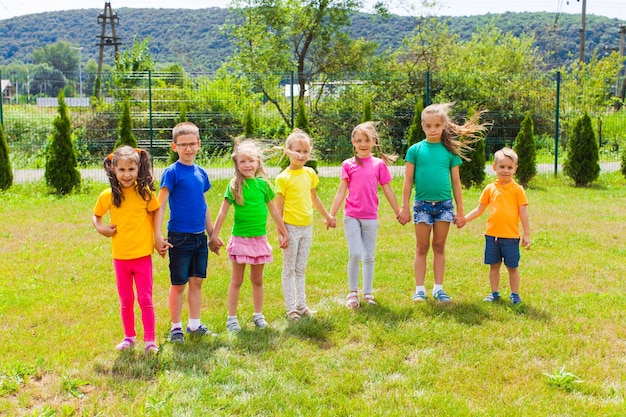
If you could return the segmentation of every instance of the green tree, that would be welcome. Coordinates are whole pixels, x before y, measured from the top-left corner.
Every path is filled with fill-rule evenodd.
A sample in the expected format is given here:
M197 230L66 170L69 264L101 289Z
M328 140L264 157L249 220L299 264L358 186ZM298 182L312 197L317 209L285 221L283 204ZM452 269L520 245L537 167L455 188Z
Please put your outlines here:
M34 64L47 64L62 73L67 78L74 79L78 79L79 61L79 50L69 42L65 41L59 41L36 49L32 53L32 60Z
M564 173L574 180L576 187L585 186L596 180L600 173L598 144L593 131L591 119L587 112L583 116L577 119L573 127L571 138L568 142L568 151L564 166Z
M468 189L472 187L473 185L478 186L482 184L486 178L485 167L486 162L485 149L485 140L482 138L472 144L472 148L465 156L469 159L463 161L459 168L460 179L463 186Z
M149 53L149 47L150 37L146 37L140 43L135 35L134 37L132 46L124 50L116 59L113 79L115 84L118 88L114 90L120 98L130 97L132 94L131 89L136 88L140 83L148 77L144 77L145 73L154 69L154 63Z
M80 173L77 169L77 160L71 133L71 124L65 99L63 92L61 90L58 95L58 115L53 122L53 132L50 139L50 145L46 154L45 177L46 183L54 189L57 194L63 195L67 194L80 185L81 178Z
M344 0L237 0L230 6L241 15L235 15L232 22L226 26L227 32L233 40L236 50L229 64L242 75L250 78L256 90L262 92L266 100L275 106L285 123L289 125L289 114L282 108L286 104L282 98L283 91L274 87L280 83L283 74L296 71L299 88L299 99L304 99L306 91L316 77L325 73L353 72L362 69L373 54L376 48L375 43L353 40L348 33L351 15L362 7L362 0Z
M362 124L363 123L368 121L372 121L372 104L371 100L368 96L364 101L363 106L363 115L361 119Z
M253 110L251 106L246 109L244 116L244 123L243 136L247 138L253 138L255 134L255 122L254 117Z
M118 138L115 144L114 148L118 148L120 146L127 145L137 149L137 145L138 146L136 138L132 131L132 120L130 112L130 101L128 98L123 101L122 112L118 126Z
M4 125L0 124L0 190L5 190L11 187L13 180L12 166L11 166L8 146L6 137L3 126Z
M534 126L532 117L530 111L527 111L521 124L521 128L516 137L514 146L514 150L518 156L518 167L515 176L518 181L523 187L527 187L528 183L532 180L537 173L536 162L536 147L534 135Z
M407 132L407 142L409 147L414 144L419 142L424 139L426 136L421 125L421 114L424 108L423 99L419 98L415 104L414 113L411 123Z

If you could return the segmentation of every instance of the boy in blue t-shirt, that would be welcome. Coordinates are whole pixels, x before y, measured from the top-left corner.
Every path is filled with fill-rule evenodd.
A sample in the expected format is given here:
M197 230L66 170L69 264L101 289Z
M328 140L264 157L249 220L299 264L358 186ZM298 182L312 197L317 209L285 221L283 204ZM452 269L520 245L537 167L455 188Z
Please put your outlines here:
M213 227L205 193L212 187L205 170L194 163L200 146L199 128L191 122L181 122L174 127L172 133L172 148L178 155L178 161L166 168L163 172L158 196L161 207L156 213L156 224L162 225L166 205L170 204L170 218L168 224L168 238L163 238L161 228L155 231L155 245L160 255L165 257L165 252L169 250L171 287L169 295L169 305L171 320L170 342L184 342L181 318L185 287L189 284L187 297L189 312L187 333L194 335L212 335L206 325L200 321L202 283L206 276L208 256L207 237L212 235Z

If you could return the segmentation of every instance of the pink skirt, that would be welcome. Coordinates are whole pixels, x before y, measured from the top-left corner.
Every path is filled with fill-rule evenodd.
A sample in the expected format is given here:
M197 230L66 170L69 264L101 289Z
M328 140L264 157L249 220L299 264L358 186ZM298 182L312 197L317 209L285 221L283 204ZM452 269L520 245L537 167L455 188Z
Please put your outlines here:
M227 245L227 251L229 254L229 259L239 264L250 264L252 265L270 263L273 261L272 248L268 242L266 236L250 237L231 236Z

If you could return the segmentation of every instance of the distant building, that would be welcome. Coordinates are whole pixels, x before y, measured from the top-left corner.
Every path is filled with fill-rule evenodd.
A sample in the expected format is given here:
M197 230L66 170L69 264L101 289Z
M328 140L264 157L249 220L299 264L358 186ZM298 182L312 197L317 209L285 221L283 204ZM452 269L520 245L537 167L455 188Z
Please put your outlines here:
M0 81L1 90L2 94L2 102L5 103L10 103L14 101L15 101L16 89L11 83L9 80L4 80L4 79Z

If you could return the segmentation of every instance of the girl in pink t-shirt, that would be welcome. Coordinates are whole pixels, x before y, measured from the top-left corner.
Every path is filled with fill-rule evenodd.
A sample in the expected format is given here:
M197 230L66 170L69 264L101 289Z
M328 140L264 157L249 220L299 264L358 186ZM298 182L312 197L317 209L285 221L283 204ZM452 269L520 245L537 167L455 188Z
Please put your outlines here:
M355 152L355 156L344 161L342 165L341 181L330 210L330 216L334 218L345 198L346 201L344 211L344 230L349 250L348 275L349 292L346 305L350 308L356 308L360 306L358 294L358 284L361 262L363 265L363 301L371 305L376 305L375 299L372 294L376 240L378 229L378 185L381 185L385 196L397 216L400 210L396 197L390 185L392 177L387 165L393 163L398 156L384 154L380 149L377 132L372 122L366 122L356 126L352 131L351 140ZM373 157L372 152L375 147L380 154L381 158Z

